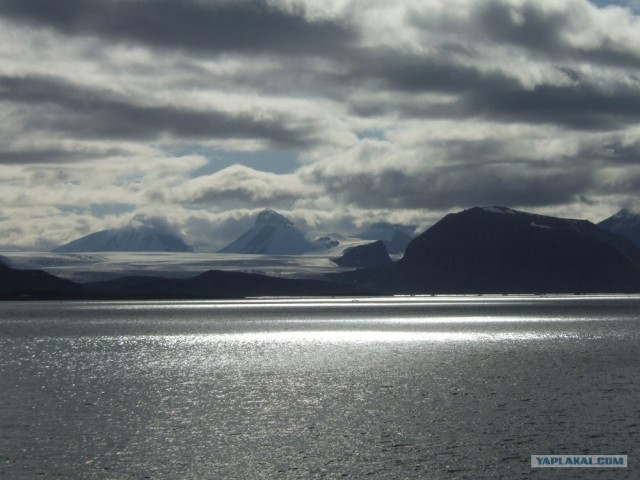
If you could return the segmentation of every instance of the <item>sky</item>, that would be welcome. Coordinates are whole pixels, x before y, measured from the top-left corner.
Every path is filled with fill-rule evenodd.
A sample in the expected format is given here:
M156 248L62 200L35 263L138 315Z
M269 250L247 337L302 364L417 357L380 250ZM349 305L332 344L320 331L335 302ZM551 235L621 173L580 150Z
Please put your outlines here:
M210 0L0 0L0 250L46 250L91 232L126 225L133 219L164 222L202 251L220 248L251 226L256 214L266 206L280 211L305 230L350 233L378 220L427 227L447 213L474 206L499 205L545 214L600 221L623 207L637 208L640 203L640 1L534 0Z

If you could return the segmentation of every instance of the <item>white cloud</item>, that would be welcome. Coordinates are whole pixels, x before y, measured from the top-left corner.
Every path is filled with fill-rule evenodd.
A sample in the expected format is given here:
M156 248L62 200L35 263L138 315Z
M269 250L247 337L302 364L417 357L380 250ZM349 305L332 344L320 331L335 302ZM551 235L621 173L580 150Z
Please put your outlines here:
M258 206L275 205L283 203L290 203L296 199L315 193L313 188L303 184L296 174L277 174L259 171L240 165L234 165L210 175L201 176L185 182L171 191L167 200L185 204L193 204L217 206L221 204L249 205Z

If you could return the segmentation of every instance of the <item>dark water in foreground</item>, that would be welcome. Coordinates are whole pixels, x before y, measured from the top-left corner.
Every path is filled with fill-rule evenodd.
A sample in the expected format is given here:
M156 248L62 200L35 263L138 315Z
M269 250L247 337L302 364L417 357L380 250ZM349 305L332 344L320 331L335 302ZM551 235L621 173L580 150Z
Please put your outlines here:
M640 444L640 297L521 297L370 299L366 300L215 302L84 302L0 303L0 478L128 479L307 478L424 478L428 479L491 478L639 478ZM628 454L628 469L530 469L530 454Z

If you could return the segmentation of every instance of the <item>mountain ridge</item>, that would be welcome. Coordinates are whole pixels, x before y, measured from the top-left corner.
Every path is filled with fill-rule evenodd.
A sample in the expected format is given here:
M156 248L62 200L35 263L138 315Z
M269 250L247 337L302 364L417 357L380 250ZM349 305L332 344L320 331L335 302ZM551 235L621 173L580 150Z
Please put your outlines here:
M381 293L559 293L640 291L640 250L627 240L612 234L586 220L563 219L517 211L504 207L475 207L458 213L449 214L411 242L402 259L389 266L339 274L335 277L349 283L369 287Z
M123 227L95 232L79 238L53 249L52 252L61 253L117 252L190 252L194 249L188 245L177 235L172 232L164 222L158 222L156 218L155 222L141 222L135 220Z
M79 285L38 270L18 270L0 263L0 297L57 298L240 298L248 296L398 294L451 294L640 293L640 249L629 240L606 230L586 220L564 219L518 211L504 207L476 207L447 215L411 242L402 259L388 265L361 269L328 276L326 281L282 278L246 273L211 270L188 278L169 278L134 276L124 276L114 280ZM275 217L282 224L289 224Z
M635 213L625 208L623 208L610 217L598 223L598 226L611 232L622 236L632 241L635 245L640 247L640 214Z
M23 298L44 297L55 298L80 297L85 294L85 289L80 285L69 280L62 279L41 270L19 270L0 263L0 298Z

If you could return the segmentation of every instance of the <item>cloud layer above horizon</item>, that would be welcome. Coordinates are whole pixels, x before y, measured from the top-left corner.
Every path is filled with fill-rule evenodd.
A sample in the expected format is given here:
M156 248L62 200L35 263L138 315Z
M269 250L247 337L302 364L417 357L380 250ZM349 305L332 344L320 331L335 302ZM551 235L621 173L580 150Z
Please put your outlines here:
M379 220L427 226L447 212L478 205L501 205L544 213L601 220L622 206L638 206L640 177L640 17L636 14L638 2L589 2L585 0L404 0L396 3L377 0L239 0L0 0L0 249L47 249L93 231L124 225L137 215L163 218L199 249L219 248L249 226L257 211L268 206L284 212L305 229L348 231Z

